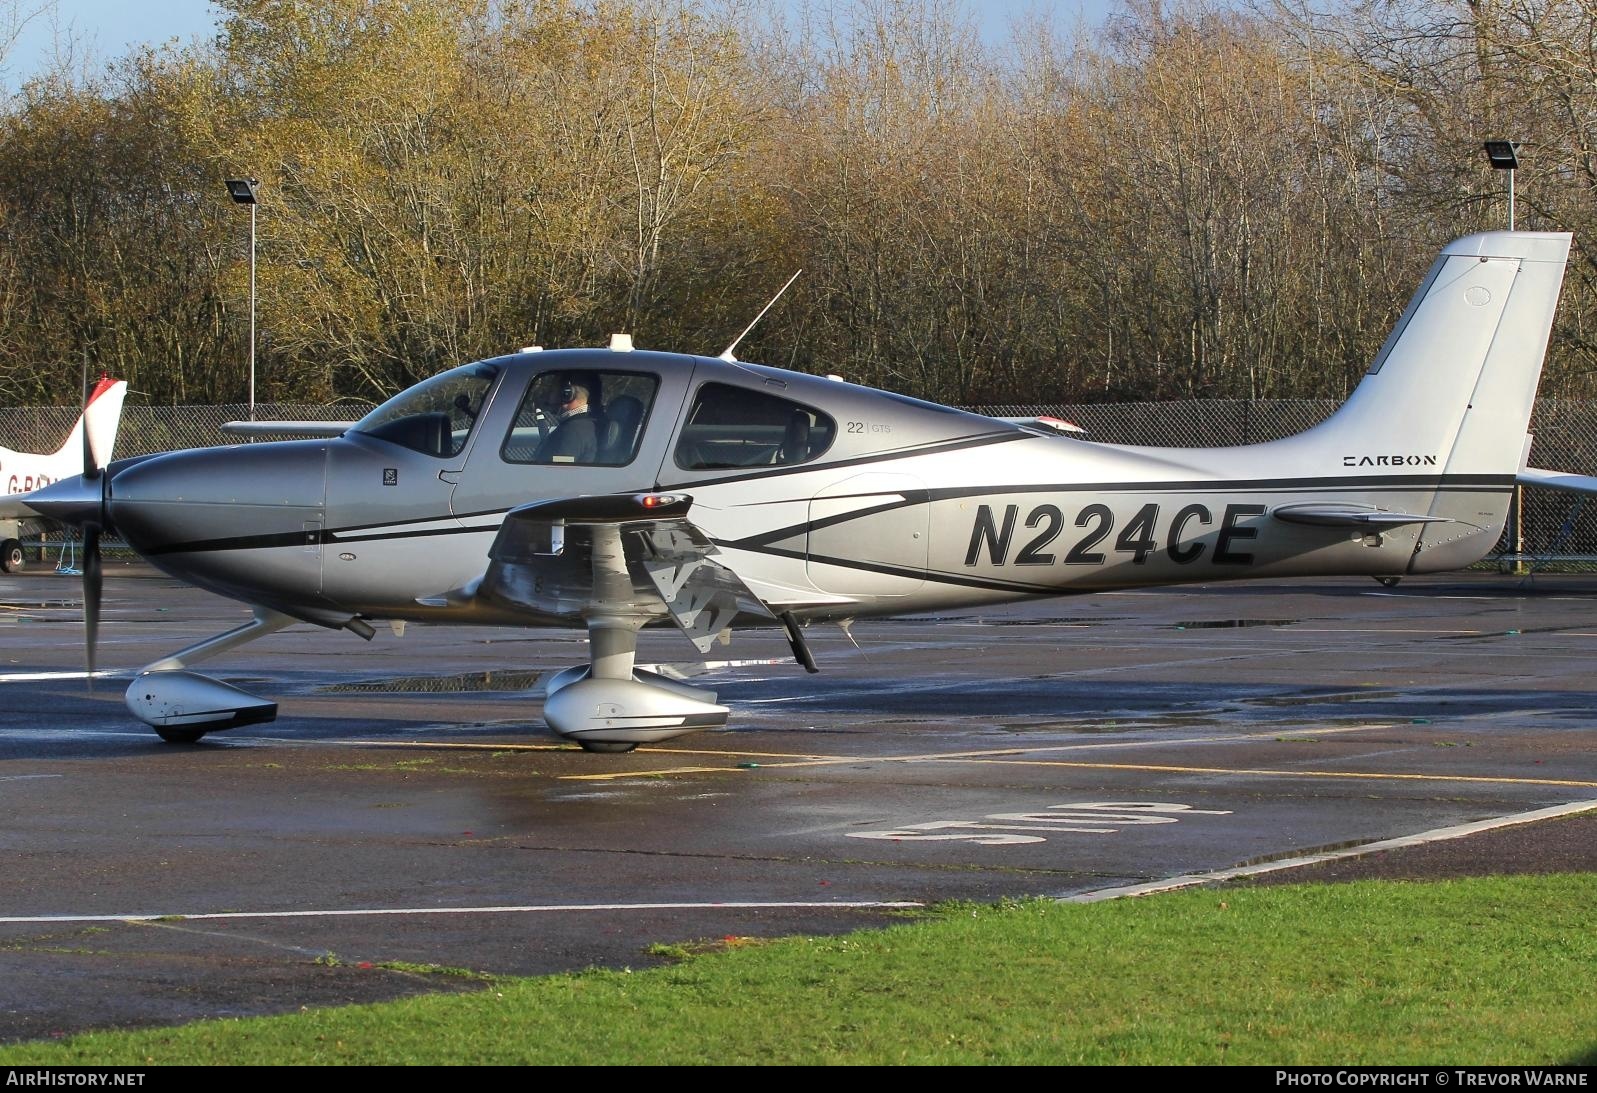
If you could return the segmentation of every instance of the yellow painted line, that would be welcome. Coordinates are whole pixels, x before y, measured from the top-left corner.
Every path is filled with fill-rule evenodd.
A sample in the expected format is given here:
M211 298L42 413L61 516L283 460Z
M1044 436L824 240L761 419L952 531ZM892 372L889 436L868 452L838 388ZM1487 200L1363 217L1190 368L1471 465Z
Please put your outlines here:
M1018 747L951 752L926 753L898 756L837 756L805 757L768 753L735 752L728 755L770 759L759 764L760 769L784 769L856 764L1002 760L1006 756L1029 755L1088 750L1095 751L1201 743L1224 743L1276 738L1283 734L1278 731L1220 737L1208 736L1161 740L1125 741L1033 747ZM646 776L660 776L714 772L735 772L745 768L695 766L560 776L562 780L586 780L601 781ZM1380 724L1316 730L1312 735L1318 736L1387 729L1395 726ZM698 752L695 754L717 754L712 752Z
M518 744L514 743L490 744L462 742L428 741L342 740L285 740L281 738L255 738L232 736L231 739L269 742L275 744L292 744L296 746L354 746L388 748L412 748L434 750L542 751L554 751L575 750L576 746L558 743L544 744Z
M574 742L562 742L543 744L529 744L511 743L498 744L440 741L402 741L333 739L292 741L292 743L328 746L354 746L448 750L475 750L564 751L577 752L581 748ZM846 761L842 758L823 755L720 750L672 748L667 750L668 754L725 756L735 758L775 758L801 760L827 760ZM278 743L290 743L279 738L253 738ZM235 735L231 739L245 739Z
M1167 773L1216 774L1370 780L1434 781L1597 788L1597 781L1432 774L1322 771L1171 766L1165 765L1097 763L1062 760L1019 760L998 759L989 761L997 765L1025 765Z
M1308 633L1334 633L1379 634L1386 633L1409 634L1470 634L1501 633L1501 631L1485 631L1477 629L1428 629L1406 628L1310 628L1298 626L1272 628L1279 630L1289 630Z
M1077 751L1097 751L1196 744L1219 744L1278 738L1281 731L1224 736L1199 736L1165 740L1118 741L1036 747L1017 747L890 756L849 755L841 756L710 749L668 749L653 754L719 756L732 760L759 760L757 769L797 769L851 764L964 762L1184 774L1223 774L1249 776L1452 782L1597 788L1597 781L1434 774L1294 770L1113 763L1058 759L1018 757ZM441 750L533 751L576 751L575 743L538 744L360 740L303 742L312 744ZM597 773L562 775L559 780L604 781L700 774L739 773L747 767L695 765L654 769L638 768ZM1303 735L1317 737L1395 728L1390 723L1296 731Z

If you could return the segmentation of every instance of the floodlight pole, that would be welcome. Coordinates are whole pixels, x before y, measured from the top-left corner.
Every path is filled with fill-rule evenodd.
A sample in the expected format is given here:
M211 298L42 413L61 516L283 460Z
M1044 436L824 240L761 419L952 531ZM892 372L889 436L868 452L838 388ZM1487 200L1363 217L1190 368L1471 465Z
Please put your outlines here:
M1514 168L1508 168L1508 229L1510 233L1514 229Z
M249 317L248 373L249 395L249 420L254 421L256 417L255 383L256 329L256 215L258 179L227 179L226 184L230 196L235 203L246 204L250 206Z
M1494 139L1485 141L1483 146L1491 167L1495 170L1504 170L1508 172L1508 230L1513 231L1515 227L1515 182L1514 175L1517 168L1518 142Z
M1508 231L1515 230L1515 174L1517 167L1517 142L1493 139L1485 141L1483 146L1493 170L1505 170L1508 175ZM1528 572L1524 559L1523 506L1523 487L1517 484L1511 496L1511 513L1514 525L1514 572L1520 576Z
M256 204L253 200L249 205L249 420L256 420ZM1514 198L1508 197L1509 225L1514 221ZM1515 192L1509 186L1509 193Z

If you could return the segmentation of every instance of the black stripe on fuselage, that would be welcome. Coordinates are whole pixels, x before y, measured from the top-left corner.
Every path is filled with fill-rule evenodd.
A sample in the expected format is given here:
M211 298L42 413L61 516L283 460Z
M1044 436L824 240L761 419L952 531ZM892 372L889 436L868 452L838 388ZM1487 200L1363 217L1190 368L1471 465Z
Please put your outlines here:
M813 528L833 526L861 517L917 504L987 495L1181 492L1198 494L1280 492L1343 492L1351 490L1368 493L1507 491L1517 482L1514 475L1435 475L1400 478L1360 476L1342 478L1304 477L1274 479L1026 484L968 486L897 492L893 501L811 523L807 521L739 540L726 540L727 545L754 549ZM399 531L381 529L445 518L411 516L404 520L313 531L300 530L160 544L139 549L146 556L211 551L299 547L479 533L497 530L491 526L441 526ZM488 510L457 517L467 519L504 515L510 510Z
M931 583L996 591L1056 596L1063 591L1060 586L957 575L883 563L831 557L777 547L748 548L742 543L718 542L718 545L748 549L754 553L834 566L857 571L869 572L921 580Z
M1287 490L1306 492L1341 492L1351 489L1366 493L1429 491L1434 492L1506 492L1516 482L1513 476L1468 476L1460 475L1407 480L1401 486L1382 479L1330 480L1307 478L1204 483L1184 482L1061 484L999 487L956 487L928 490L896 491L894 500L814 521L801 522L740 539L722 541L724 545L756 550L799 534L842 524L864 517L924 503L978 496L1008 496L1047 493L1091 493L1095 495L1122 493L1178 492L1197 494L1279 492ZM828 501L849 499L848 495L811 499ZM855 497L881 496L889 491Z
M476 532L496 532L498 527L488 526L474 527L444 526L397 532L383 532L376 530L389 525L368 525L364 528L285 532L198 541L189 541L139 548L143 555L152 556L180 553L314 546L451 535ZM369 529L374 531L370 534L350 534ZM417 523L414 518L399 523Z

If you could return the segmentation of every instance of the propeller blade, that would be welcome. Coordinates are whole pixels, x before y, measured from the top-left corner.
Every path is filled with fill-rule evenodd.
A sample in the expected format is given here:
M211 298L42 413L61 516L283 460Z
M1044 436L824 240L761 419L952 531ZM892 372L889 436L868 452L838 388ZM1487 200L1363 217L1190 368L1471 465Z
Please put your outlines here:
M80 405L82 432L82 449L83 473L86 479L92 478L99 469L89 433L87 417L89 394L89 364L87 351L84 350L82 362L82 392Z
M84 546L84 556L82 568L83 584L87 674L88 686L92 691L96 660L96 651L102 592L102 573L100 553L100 527L95 523L85 525Z

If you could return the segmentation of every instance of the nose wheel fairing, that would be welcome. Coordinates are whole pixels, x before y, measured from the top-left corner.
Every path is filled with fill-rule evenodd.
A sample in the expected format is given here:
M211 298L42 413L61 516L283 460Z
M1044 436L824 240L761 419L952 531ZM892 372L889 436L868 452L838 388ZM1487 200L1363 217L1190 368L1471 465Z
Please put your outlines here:
M725 726L730 710L715 703L715 692L682 684L644 670L634 670L629 678L595 678L586 665L561 672L548 683L544 717L554 732L592 751L627 751L641 743L653 743L693 731Z
M134 678L125 695L126 706L135 717L152 727L168 743L194 743L208 732L276 720L278 703L248 693L225 682L188 670L188 666L283 629L298 620L264 607L254 608L252 621L197 643L147 666Z
M224 682L191 671L172 670L145 672L135 678L125 696L127 707L135 717L154 728L165 740L191 743L205 733L275 720L278 708L277 703L251 694Z

